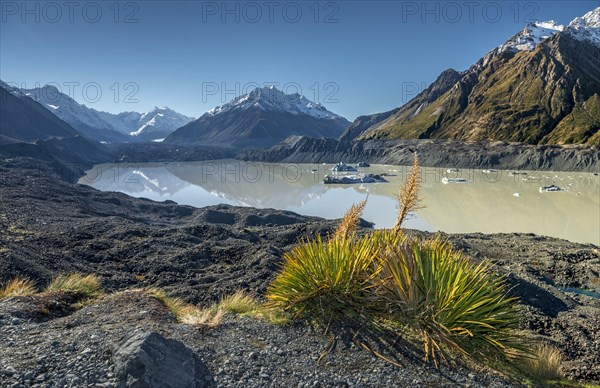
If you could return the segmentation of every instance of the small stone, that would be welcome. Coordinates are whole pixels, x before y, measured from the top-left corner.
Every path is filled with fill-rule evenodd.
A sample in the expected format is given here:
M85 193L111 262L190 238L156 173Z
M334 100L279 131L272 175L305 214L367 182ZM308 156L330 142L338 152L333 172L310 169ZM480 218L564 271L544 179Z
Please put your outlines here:
M11 376L15 374L16 372L15 368L9 366L2 372L5 374L9 376Z

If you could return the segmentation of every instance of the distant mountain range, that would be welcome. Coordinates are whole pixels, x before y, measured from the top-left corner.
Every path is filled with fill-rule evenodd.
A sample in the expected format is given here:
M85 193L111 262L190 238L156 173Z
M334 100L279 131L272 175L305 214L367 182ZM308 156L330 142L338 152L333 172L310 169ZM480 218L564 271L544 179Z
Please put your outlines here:
M358 117L353 123L299 94L286 94L273 87L258 88L209 111L196 120L164 107L157 107L145 113L129 112L114 114L98 111L78 103L52 86L32 89L18 89L1 82L3 102L2 129L3 142L69 137L80 133L88 139L110 143L163 141L168 144L234 148L267 148L292 136L305 136L317 138L364 139L421 139L436 138L469 141L506 141L536 144L566 144L575 143L600 145L600 6L565 26L552 21L531 23L500 46L492 50L466 71L446 70L427 88L406 104L387 112Z
M146 113L126 112L115 114L96 110L79 103L50 84L40 88L28 89L19 89L3 83L3 87L15 95L28 97L36 101L59 118L68 123L83 135L93 140L111 142L151 141L165 138L178 128L195 119L178 113L166 107L156 107Z
M265 87L256 89L245 95L235 98L225 105L214 108L206 113L197 120L190 123L177 130L165 139L165 143L182 144L192 144L236 148L261 147L269 147L293 135L300 135L320 138L324 137L337 138L350 123L344 118L327 110L321 103L315 103L298 94L286 94L273 87Z
M114 156L109 153L102 145L84 138L70 125L57 117L37 102L25 96L15 96L0 84L0 155L2 159L23 156L51 162L54 169L62 174L65 180L74 181L83 173L82 167L114 160Z
M38 103L28 98L18 97L14 95L0 85L0 143L6 144L20 141L31 142L39 139L44 140L55 138L64 138L77 136L78 132L69 124L61 120Z
M490 52L465 72L460 72L450 69L443 72L434 83L406 104L391 111L357 118L342 136L342 140L363 139L395 139L442 138L471 141L493 141L498 140L524 142L534 144L562 144L575 143L600 144L600 7L578 18L565 27L552 21L532 23L499 47Z

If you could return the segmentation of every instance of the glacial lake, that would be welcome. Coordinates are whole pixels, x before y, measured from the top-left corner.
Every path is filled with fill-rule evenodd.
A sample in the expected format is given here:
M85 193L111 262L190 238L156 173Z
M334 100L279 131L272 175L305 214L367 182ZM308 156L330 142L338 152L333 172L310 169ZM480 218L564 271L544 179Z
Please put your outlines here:
M220 204L289 210L302 214L332 219L341 217L350 206L370 196L362 218L374 223L377 228L393 226L397 210L396 195L409 170L409 166L376 165L366 168L359 168L359 173L386 174L387 183L338 184L324 185L324 175L331 175L332 164L276 164L220 160L197 162L130 164L106 164L94 166L79 182L103 191L122 192L135 197L143 197L158 201L172 200L178 203L198 207ZM510 171L488 171L464 169L451 173L447 168L421 168L423 205L427 206L420 210L406 223L406 227L423 230L456 233L480 232L484 233L523 232L562 238L572 241L600 245L600 177L590 173L519 171L517 175ZM539 187L555 184L565 190L558 192L540 192ZM444 178L465 178L467 183L444 183Z

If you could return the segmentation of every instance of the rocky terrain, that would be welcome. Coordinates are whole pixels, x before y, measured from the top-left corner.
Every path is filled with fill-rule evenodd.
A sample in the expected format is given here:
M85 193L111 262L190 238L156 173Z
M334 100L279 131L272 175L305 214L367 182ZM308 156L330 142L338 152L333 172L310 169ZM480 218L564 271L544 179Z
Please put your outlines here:
M341 161L348 163L364 162L381 164L410 165L416 151L419 156L421 167L448 167L482 169L491 168L509 170L538 170L596 172L600 171L600 149L595 146L533 146L520 143L495 142L491 143L477 142L465 142L442 140L378 140L356 141L339 141L332 139L315 139L304 137L290 137L285 141L265 150L242 151L236 155L236 159L266 162L295 163L337 163Z
M188 302L205 306L240 288L261 299L281 260L282 253L303 237L329 233L337 223L277 210L230 207L222 205L197 209L168 201L160 203L97 190L61 181L50 163L26 158L16 158L0 161L0 284L18 275L31 277L41 289L58 273L78 272L98 274L108 295L77 311L73 306L77 296L64 294L9 298L0 302L0 349L0 381L2 386L123 386L139 381L153 381L158 384L189 382L199 386L512 386L520 382L473 365L455 365L437 370L423 366L419 350L400 344L394 350L371 341L372 346L402 365L402 369L371 355L348 336L341 336L329 354L318 362L319 356L332 343L330 336L301 324L280 327L252 317L227 316L222 324L211 329L179 324L160 301L143 293L128 290L157 286ZM600 299L563 290L567 289L599 291L600 255L599 247L532 235L514 234L447 235L448 239L475 259L488 258L508 277L514 294L520 297L524 334L555 344L565 356L564 369L568 378L584 381L600 381ZM156 357L163 357L172 374L156 366ZM144 372L143 365L154 365L151 372ZM178 370L177 365L193 365Z
M4 345L1 350L0 378L4 386L88 386L109 387L130 384L134 381L136 364L144 362L139 346L123 346L150 332L155 336L153 344L141 344L154 349L147 353L165 355L162 362L146 373L157 386L183 386L181 380L193 381L192 386L256 387L271 386L311 387L322 386L393 386L415 384L422 386L455 386L462 385L499 387L513 384L508 378L465 367L435 369L425 368L420 360L413 356L400 354L396 358L406 367L400 368L375 357L350 341L341 341L326 358L318 362L319 355L328 345L330 338L303 325L277 326L255 318L230 316L215 328L201 328L177 323L161 302L140 292L127 292L107 296L95 304L65 316L48 318L36 314L24 315L19 313L29 302L22 297L0 302L0 321L3 327L0 338ZM178 343L166 343L166 338Z

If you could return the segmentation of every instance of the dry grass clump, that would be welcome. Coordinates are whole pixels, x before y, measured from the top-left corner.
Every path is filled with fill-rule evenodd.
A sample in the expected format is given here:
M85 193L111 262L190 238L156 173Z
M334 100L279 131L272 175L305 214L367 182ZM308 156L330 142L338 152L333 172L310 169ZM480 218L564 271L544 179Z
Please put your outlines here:
M58 275L47 287L45 292L76 292L88 299L92 299L100 296L102 292L100 284L100 278L95 275L83 275L79 273L74 273L66 275Z
M35 294L37 290L34 283L29 278L25 277L15 277L7 283L4 287L0 288L0 299L16 296L23 296Z
M225 297L218 303L217 308L227 312L230 312L236 314L243 314L252 312L259 308L259 303L251 296L240 290L238 290L233 294Z
M183 313L181 317L178 318L179 321L186 324L203 326L214 327L220 324L225 314L225 310L219 309L214 310L212 309L200 309L193 307Z
M168 296L164 290L157 288L151 288L146 290L146 293L162 302L173 315L179 320L192 306L186 303L181 299Z
M221 323L222 319L227 313L242 314L251 313L257 311L259 304L256 300L242 291L238 291L231 295L223 298L217 303L206 308L202 308L189 304L178 298L168 296L163 290L156 288L152 288L145 291L150 295L160 300L175 317L179 322L192 325L198 325L214 327Z
M554 347L547 344L538 344L533 350L532 357L526 359L525 363L523 365L525 373L537 381L544 382L544 381L559 380L563 378L563 374L561 370L561 364L563 360L561 352Z

